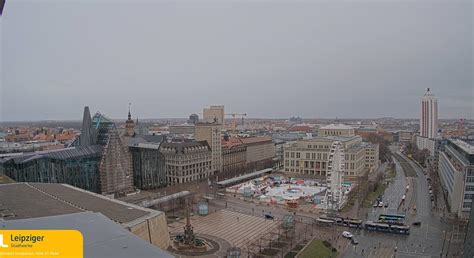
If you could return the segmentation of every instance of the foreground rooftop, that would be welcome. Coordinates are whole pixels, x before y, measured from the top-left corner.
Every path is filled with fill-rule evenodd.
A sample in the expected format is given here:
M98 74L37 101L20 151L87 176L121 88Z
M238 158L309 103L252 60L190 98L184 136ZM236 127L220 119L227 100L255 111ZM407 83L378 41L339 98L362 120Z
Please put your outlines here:
M84 257L111 257L118 258L141 257L174 257L143 240L137 236L118 225L100 213L88 212L81 212L79 213L51 216L38 218L22 219L0 221L0 226L4 229L73 229L78 230L82 233L84 242Z
M113 199L64 184L34 183L13 183L0 185L0 219L8 220L33 218L77 213L86 211L99 212L112 220L122 224L131 222L162 212L143 208Z

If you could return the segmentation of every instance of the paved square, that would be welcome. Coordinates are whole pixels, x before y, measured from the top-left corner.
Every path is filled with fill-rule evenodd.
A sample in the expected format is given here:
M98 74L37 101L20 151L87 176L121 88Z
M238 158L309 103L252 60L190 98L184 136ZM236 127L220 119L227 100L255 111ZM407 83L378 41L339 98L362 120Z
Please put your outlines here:
M249 241L252 242L262 237L265 233L278 228L279 222L249 215L239 213L223 209L206 216L195 216L191 218L191 223L194 228L194 232L199 236L200 233L219 237L229 242L233 246L239 247L243 249ZM175 222L169 225L170 231L172 233L179 233L183 231L185 220L181 220L180 222Z

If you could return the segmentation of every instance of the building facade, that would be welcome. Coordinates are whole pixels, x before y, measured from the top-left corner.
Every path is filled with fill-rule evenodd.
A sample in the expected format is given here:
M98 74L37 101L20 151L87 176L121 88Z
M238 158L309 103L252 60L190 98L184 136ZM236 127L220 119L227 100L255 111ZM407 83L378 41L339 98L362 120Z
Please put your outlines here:
M165 161L163 154L160 151L160 146L166 139L166 137L159 135L146 135L138 129L136 133L135 126L139 124L134 124L129 110L125 133L122 137L123 144L127 146L129 151L131 154L133 177L134 186L138 189L148 190L166 186L167 184L167 179Z
M399 131L397 132L398 136L398 142L411 142L413 141L413 137L414 133L411 131Z
M224 110L224 106L222 105L218 105L216 106L211 106L208 108L204 108L203 113L203 121L206 123L215 123L219 124L224 125L225 121L224 120L224 114L225 116Z
M306 175L313 176L319 179L325 179L328 171L328 166L330 150L332 144L337 141L343 145L345 154L345 169L343 177L344 181L353 181L364 175L372 166L374 168L378 166L378 145L374 146L372 144L362 143L362 138L359 136L320 136L310 139L300 140L291 144L285 148L284 161L284 171L296 173L302 175ZM375 159L370 164L366 164L367 160L367 152L370 153L369 160Z
M430 88L427 88L427 91L422 98L421 103L420 131L420 136L427 138L432 139L437 137L438 125L438 109L437 100L434 95L430 90Z
M132 161L130 153L125 145L123 145L114 122L98 112L91 119L89 108L85 106L81 134L68 148L57 150L51 150L42 152L28 153L2 160L0 164L7 175L17 182L66 183L90 191L107 195L120 196L134 191L132 165Z
M464 250L463 257L466 258L474 257L474 209L471 209L467 227L467 230L464 242Z
M242 142L247 148L246 161L248 165L252 166L256 166L259 168L265 168L258 165L265 165L267 164L272 165L273 160L276 156L275 150L275 146L270 136L259 136L255 137L248 137L240 138Z
M379 144L363 143L363 145L365 149L365 169L370 172L377 170L379 166Z
M449 139L444 147L444 150L439 153L439 162L438 166L441 182L445 196L450 208L450 212L456 214L460 217L467 218L472 205L472 201L474 197L474 146L467 142L455 139Z
M416 145L419 150L422 150L426 149L429 151L430 155L430 156L434 156L436 151L436 139L434 139L423 137L419 135L416 135Z
M102 154L102 148L96 145L95 146L81 147L82 146L68 148L57 151L47 151L24 154L8 157L0 161L1 170L9 177L18 182L66 183L79 188L98 193L101 191L99 173L99 166Z
M92 122L89 126L86 121L85 125L89 130L83 128L83 130L94 132L89 136L92 136L88 144L79 143L80 146L85 146L98 145L103 146L102 158L99 165L100 191L103 194L120 196L134 191L132 163L132 158L127 146L123 144L116 126L112 120L97 112L92 119ZM87 113L84 120L89 121Z
M355 135L355 131L354 128L343 124L331 124L329 125L323 126L318 129L318 136L351 136Z
M134 184L136 188L146 190L150 189L154 189L166 186L168 182L167 180L165 160L164 156L159 149L161 144L142 143L132 146L128 146L132 156L132 164L134 180Z
M205 179L212 175L212 152L206 141L182 141L180 142L165 142L161 144L160 151L164 156L165 160L168 185L172 185Z
M173 135L194 135L195 133L195 125L193 124L183 124L181 125L170 125L169 128L169 133Z
M233 137L224 136L222 143L223 168L223 174L227 176L228 175L238 175L244 173L246 168L246 155L247 147L243 144L239 138Z
M196 124L195 133L195 137L194 137L196 141L206 141L210 147L212 152L212 167L213 173L218 173L223 170L222 165L223 164L222 159L222 141L221 134L222 124L213 122L211 123L205 122L203 123L201 122Z
M272 137L274 145L275 151L275 157L276 155L275 161L274 168L278 170L283 169L284 156L284 152L285 146L287 146L290 144L286 142L278 139L275 139Z

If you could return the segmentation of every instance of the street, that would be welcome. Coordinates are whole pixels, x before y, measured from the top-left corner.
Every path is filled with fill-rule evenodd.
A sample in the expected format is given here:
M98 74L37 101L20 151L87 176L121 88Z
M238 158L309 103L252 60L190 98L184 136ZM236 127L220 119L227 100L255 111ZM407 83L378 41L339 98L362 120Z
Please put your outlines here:
M443 230L447 230L447 226L431 213L431 204L426 177L420 168L410 161L407 161L416 173L416 177L405 178L401 164L395 160L396 170L396 176L394 182L389 185L384 194L384 201L389 203L389 208L373 208L368 215L368 220L376 220L379 214L384 213L396 213L405 214L403 209L397 211L397 207L406 191L406 186L408 181L412 181L414 185L410 185L411 194L407 194L406 202L404 207L408 207L406 214L406 223L411 226L410 235L401 235L378 232L372 232L361 230L353 231L355 238L359 241L359 245L348 248L342 257L430 257L434 256L439 257L443 247ZM412 226L411 224L416 221L420 221L422 226ZM413 197L413 206L410 204ZM416 206L416 210L412 209Z

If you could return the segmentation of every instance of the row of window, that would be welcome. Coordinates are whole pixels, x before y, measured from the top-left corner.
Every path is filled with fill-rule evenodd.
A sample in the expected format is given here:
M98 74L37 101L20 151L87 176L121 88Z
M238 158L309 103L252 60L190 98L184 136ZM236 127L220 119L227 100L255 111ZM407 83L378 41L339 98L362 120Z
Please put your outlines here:
M306 153L306 159L319 160L323 159L324 160L328 159L327 158L327 153ZM300 152L285 152L285 158L301 158Z
M305 157L307 159L318 160L322 160L320 159L326 160L328 156L327 157L327 153L304 153L306 154ZM301 158L301 153L299 152L285 152L285 158ZM356 159L356 155L354 154L346 154L345 157L346 160L350 160L354 161ZM373 159L374 159L374 157L370 157Z
M474 191L474 185L466 185L466 186L465 190L468 191Z
M318 169L323 168L321 169L326 169L326 162L321 162L321 166L318 162L315 163L311 161L310 162L306 161L303 162L305 163L301 163L302 164L304 165L304 168L314 168ZM300 165L300 162L299 160L285 160L285 166L288 167L299 167ZM354 163L345 163L345 167L348 169L353 170L356 168L356 164Z
M329 149L329 146L327 145L307 145L307 148L312 149L310 148L319 149Z
M299 173L300 172L303 174L308 175L325 176L326 176L326 172L324 171L318 171L308 170L304 170L289 168L285 168L285 171L288 172L295 172ZM355 172L344 172L344 175L347 176L355 176Z
M463 208L471 208L472 206L472 202L464 202L463 204Z

